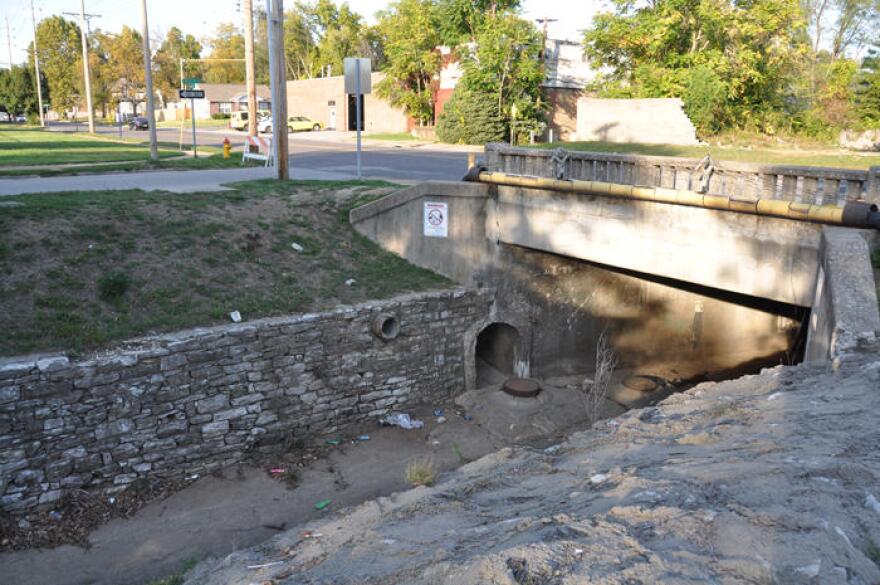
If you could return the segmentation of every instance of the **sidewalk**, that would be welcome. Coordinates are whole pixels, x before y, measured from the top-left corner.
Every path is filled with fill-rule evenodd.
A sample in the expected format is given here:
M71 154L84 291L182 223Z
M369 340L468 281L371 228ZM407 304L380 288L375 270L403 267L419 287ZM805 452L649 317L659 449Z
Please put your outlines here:
M208 170L131 172L90 175L37 178L8 178L0 179L0 197L32 193L101 190L121 190L138 189L146 191L166 191L180 193L225 190L224 184L237 182L273 178L274 168L256 167L238 169L216 169ZM350 180L355 178L348 174L304 169L300 167L293 167L291 178L301 180Z

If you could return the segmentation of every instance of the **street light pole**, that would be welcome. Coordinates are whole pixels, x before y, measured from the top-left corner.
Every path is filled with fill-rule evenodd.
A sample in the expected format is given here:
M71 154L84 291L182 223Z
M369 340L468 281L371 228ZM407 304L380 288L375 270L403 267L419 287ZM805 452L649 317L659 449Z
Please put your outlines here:
M151 56L148 21L146 0L141 0L142 18L142 36L145 72L146 96L146 112L150 137L150 158L155 161L159 159L158 151L157 134L155 123L153 86L152 77Z
M86 17L84 0L81 0L81 36L86 98L86 103L88 111L89 133L95 133L95 128L90 79L90 69L88 57L88 43L86 31Z

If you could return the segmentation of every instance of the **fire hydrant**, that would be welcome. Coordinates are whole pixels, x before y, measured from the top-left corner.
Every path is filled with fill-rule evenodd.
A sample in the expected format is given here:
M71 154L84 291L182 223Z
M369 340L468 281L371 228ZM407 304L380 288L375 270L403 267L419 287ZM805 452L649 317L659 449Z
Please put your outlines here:
M223 143L223 159L229 159L231 155L231 144L229 138L225 136Z

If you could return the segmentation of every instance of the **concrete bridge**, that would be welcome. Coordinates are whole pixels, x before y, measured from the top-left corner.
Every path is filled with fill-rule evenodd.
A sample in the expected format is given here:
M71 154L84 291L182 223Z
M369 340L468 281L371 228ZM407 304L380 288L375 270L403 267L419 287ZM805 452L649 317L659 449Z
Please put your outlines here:
M490 325L510 327L502 340L484 340L486 347L480 350L481 330L474 333L472 384L478 383L476 363L482 358L507 371L519 363L542 375L588 371L598 335L607 330L625 366L686 378L759 364L833 358L843 345L850 346L880 330L869 248L876 245L875 231L605 195L497 184L436 182L414 186L351 212L351 222L361 233L415 263L464 284L496 289L496 310ZM440 226L431 226L429 212L442 219ZM866 184L858 184L858 196L868 193ZM548 168L543 176L556 176L556 169ZM529 169L540 176L532 160Z

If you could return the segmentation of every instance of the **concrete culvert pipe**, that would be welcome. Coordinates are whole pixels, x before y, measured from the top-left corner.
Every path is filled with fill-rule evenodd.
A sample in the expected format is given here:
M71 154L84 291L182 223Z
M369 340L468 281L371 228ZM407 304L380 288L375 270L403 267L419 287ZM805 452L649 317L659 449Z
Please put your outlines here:
M400 332L400 325L396 316L388 313L380 313L373 317L371 324L371 329L374 335L385 341L389 341L397 338Z
M715 195L702 194L694 191L654 187L649 187L583 180L562 180L486 171L474 166L465 176L465 180L490 184L633 199L727 211L865 229L880 229L880 213L877 206L863 201L849 201L842 207L832 204L818 205L773 199L742 200Z

